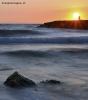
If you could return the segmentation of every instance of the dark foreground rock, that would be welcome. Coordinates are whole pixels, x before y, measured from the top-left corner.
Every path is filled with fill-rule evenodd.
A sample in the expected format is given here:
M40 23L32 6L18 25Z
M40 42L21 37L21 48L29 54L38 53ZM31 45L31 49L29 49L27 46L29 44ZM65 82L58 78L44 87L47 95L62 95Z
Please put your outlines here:
M47 22L42 25L38 26L40 27L53 28L60 28L73 29L86 30L88 30L88 20L67 20L63 21L57 21Z
M46 80L39 83L50 84L60 84L62 82L55 80Z
M28 86L31 87L36 86L36 83L31 80L26 78L18 73L19 72L14 72L13 74L8 77L4 83L6 85L12 87L24 87Z

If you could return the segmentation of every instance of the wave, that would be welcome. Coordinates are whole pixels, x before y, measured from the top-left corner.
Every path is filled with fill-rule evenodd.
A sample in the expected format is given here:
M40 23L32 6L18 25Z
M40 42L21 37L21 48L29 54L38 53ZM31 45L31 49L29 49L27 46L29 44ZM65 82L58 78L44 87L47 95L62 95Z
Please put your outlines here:
M0 40L0 44L6 44L19 43L36 43L43 44L41 43L55 44L87 44L88 42L88 36L79 36L77 37L58 37L48 38L44 37L38 38L27 38L13 37L1 37Z
M3 64L4 65L0 64L0 71L4 71L13 70L13 68L9 67L8 66Z
M24 35L28 34L31 35L35 35L39 34L39 32L30 30L0 30L0 36L6 37L7 36L19 35L19 34L23 35L24 33Z
M21 57L29 57L27 58L32 57L38 57L47 58L58 57L63 55L67 55L68 57L68 54L73 54L73 53L77 55L78 54L80 53L81 54L85 53L88 54L88 49L83 49L79 48L81 49L75 48L76 49L72 48L68 49L70 48L66 49L65 48L63 49L56 49L58 50L54 49L42 51L38 51L28 50L20 50L14 51L10 51L2 52L5 54L10 56Z
M12 51L4 52L4 54L8 54L14 56L27 56L40 57L46 57L47 55L47 53L43 51L37 51L25 50L21 50L17 51Z

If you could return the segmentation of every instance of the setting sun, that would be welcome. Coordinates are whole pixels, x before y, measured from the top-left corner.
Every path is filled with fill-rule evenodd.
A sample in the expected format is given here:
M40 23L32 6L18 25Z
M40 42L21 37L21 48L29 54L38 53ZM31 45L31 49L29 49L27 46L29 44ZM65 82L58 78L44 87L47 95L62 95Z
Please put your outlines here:
M73 17L74 15L74 19L78 20L79 16L80 16L79 13L74 13Z

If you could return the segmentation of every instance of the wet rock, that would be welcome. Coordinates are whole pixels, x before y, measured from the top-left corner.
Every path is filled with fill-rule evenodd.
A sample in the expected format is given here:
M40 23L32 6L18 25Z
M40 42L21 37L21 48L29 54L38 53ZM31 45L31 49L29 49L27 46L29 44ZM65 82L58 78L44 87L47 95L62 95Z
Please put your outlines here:
M36 86L36 83L29 79L24 77L25 76L20 75L17 71L13 73L13 74L8 77L4 83L6 85L12 87L24 87L28 86L31 87Z
M54 80L46 80L39 83L50 84L60 84L60 81Z

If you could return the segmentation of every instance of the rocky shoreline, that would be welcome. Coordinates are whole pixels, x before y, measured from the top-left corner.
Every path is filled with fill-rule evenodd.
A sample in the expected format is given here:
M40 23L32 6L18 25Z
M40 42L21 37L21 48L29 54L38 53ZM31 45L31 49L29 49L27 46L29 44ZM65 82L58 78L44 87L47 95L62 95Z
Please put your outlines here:
M72 29L84 30L88 30L88 20L65 20L63 21L57 21L47 22L37 27L53 28L59 28Z

